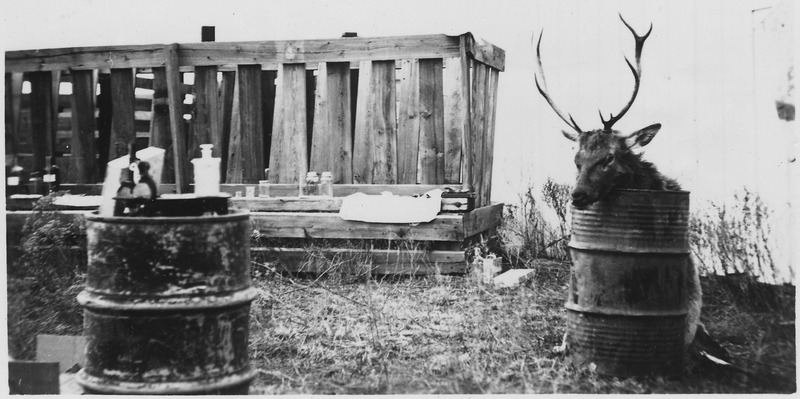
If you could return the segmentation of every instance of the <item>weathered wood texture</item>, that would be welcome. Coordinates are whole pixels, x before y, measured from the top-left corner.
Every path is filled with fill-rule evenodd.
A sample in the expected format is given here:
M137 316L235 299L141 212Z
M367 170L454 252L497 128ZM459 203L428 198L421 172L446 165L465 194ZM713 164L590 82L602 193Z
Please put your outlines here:
M276 91L276 99L274 121L272 132L272 142L270 152L270 181L277 183L295 183L304 178L308 168L307 137L306 78L304 64L284 64L278 73L278 81Z
M19 129L22 97L23 73L5 73L5 122L6 134L7 152L17 156L19 150Z
M354 156L353 163L353 182L360 183L393 184L397 182L397 151L396 118L395 61L373 61L362 63L361 67L355 130Z
M153 68L151 112L150 137L149 144L165 150L165 155L164 164L162 169L161 182L166 183L174 183L175 179L174 152L170 127L170 117L169 98L166 74L166 68Z
M217 154L222 154L222 138L219 129L219 108L218 103L219 95L217 81L217 66L203 66L195 68L194 86L195 90L194 111L192 115L195 147L190 152L194 158L201 156L200 151L199 144L213 144Z
M234 93L233 112L227 162L227 183L256 183L262 179L264 167L263 146L263 121L261 111L261 71L259 65L239 65L237 72ZM216 157L218 152L214 151Z
M72 91L72 102L71 106L72 118L72 125L70 177L68 180L79 183L90 183L96 181L96 150L94 132L95 134L95 102L96 84L93 71L89 70L82 70L71 73Z
M177 44L171 44L166 47L165 56L165 70L167 86L168 99L170 122L170 131L172 142L174 165L174 175L178 193L188 192L189 184L189 169L186 149L186 140L184 128L182 106L184 95L181 89L181 81L179 69L179 59L177 49Z
M352 183L352 135L350 100L350 68L348 63L324 63L320 65L317 79L316 102L314 109L315 114L313 127L310 169L316 171L331 171L334 177L334 184Z
M128 154L128 143L135 139L135 116L134 101L135 97L134 90L134 70L127 68L123 69L111 69L111 76L112 127L109 148L109 160Z

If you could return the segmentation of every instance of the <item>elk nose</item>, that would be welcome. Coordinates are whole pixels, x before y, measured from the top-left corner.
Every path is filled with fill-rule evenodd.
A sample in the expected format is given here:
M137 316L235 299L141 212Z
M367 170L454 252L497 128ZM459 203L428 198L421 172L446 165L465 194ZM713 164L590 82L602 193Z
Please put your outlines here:
M587 204L589 196L588 195L585 191L575 191L571 194L573 205L578 206L580 206L579 207Z

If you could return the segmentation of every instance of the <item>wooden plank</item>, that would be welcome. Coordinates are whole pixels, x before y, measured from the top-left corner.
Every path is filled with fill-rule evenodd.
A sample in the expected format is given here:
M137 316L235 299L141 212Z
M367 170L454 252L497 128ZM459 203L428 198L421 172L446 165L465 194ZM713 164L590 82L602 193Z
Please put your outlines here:
M499 71L495 69L487 67L486 91L485 110L485 124L484 128L485 136L484 141L482 169L482 186L479 194L482 199L482 204L489 204L491 200L492 176L493 169L494 149L495 121L497 102L497 91L498 87Z
M310 163L310 169L316 171L332 171L335 184L352 183L352 154L350 80L350 70L349 63L324 63L320 65L318 74L314 123L313 128L313 138Z
M464 79L460 58L448 58L444 60L443 75L443 105L444 127L444 183L461 183L462 153L462 144L465 131L465 126L468 122L468 103L462 89L462 83Z
M397 154L395 84L395 61L373 61L369 67L368 80L360 75L360 79L366 84L359 84L359 102L358 109L363 111L359 116L357 113L353 161L354 182L370 184L393 184L397 182Z
M192 115L192 123L194 130L194 140L196 144L190 153L195 155L191 158L197 158L201 156L199 144L213 144L215 156L221 156L223 148L222 143L222 136L217 128L219 124L218 104L219 94L217 82L217 66L199 66L195 68L194 85L194 111Z
M337 238L346 239L400 239L434 241L460 241L465 239L461 215L439 215L433 221L413 226L408 224L370 223L344 220L334 213L269 212L271 213L254 213L250 215L251 227L261 235L268 238L326 238L333 239Z
M502 203L493 203L493 204L482 207L466 213L463 216L463 232L465 237L470 237L498 226L502 223L502 215L504 204Z
M97 182L95 134L95 102L96 84L93 70L80 71L73 71L71 75L72 85L71 119L72 123L70 169L71 178L67 180L81 184Z
M485 137L485 102L486 98L485 94L487 74L488 67L479 63L473 62L473 73L471 98L472 102L471 107L471 134L472 152L470 158L473 172L471 185L476 193L480 194L483 189L483 175L482 171L484 158L483 154ZM479 194L476 198L476 207L480 207L484 205L483 199Z
M52 137L53 113L52 74L49 72L35 72L29 74L31 89L31 142L33 154L33 163L31 172L44 170L47 156L50 156L53 146Z
M234 42L213 42L181 44L178 50L182 66L226 65L278 63L303 63L381 60L415 58L440 58L459 55L459 36L431 35L390 37L276 41ZM165 66L166 49L163 45L153 44L149 45L135 45L25 50L6 52L6 72L14 72L75 69L141 68Z
M276 100L274 121L269 164L270 170L270 181L277 183L297 183L300 179L304 179L308 169L307 138L306 77L304 64L284 64L278 74L278 84L276 90Z
M420 118L418 182L425 184L444 184L444 134L442 69L443 63L441 59L419 60L419 73L420 77L419 84L420 107L419 114Z
M370 184L338 184L333 186L334 197L342 197L356 193L362 193L370 195L378 195L385 191L398 195L411 196L417 194L422 194L434 189L459 188L457 185L450 185L392 184L388 185ZM102 186L101 184L66 184L61 187L72 194L100 195ZM270 184L271 197L297 197L298 189L298 184ZM250 186L255 186L252 184L221 184L220 191L233 194L237 191L245 192L245 187ZM172 193L176 192L176 186L173 184L160 184L158 191L160 193Z
M467 53L467 46L466 35L460 36L460 74L461 78L460 93L463 108L460 113L459 119L456 123L461 122L463 127L462 138L462 173L461 177L462 187L465 190L474 192L473 181L473 165L471 159L473 149L472 136L472 98L471 89L472 83L471 66L472 64Z
M104 73L98 74L98 85L100 88L100 93L97 97L97 102L98 114L97 123L98 137L96 142L98 155L98 177L105 176L106 167L109 160L109 152L113 109L111 101L111 81L110 74Z
M398 183L407 184L414 184L418 182L418 158L420 150L420 125L421 121L420 108L420 78L419 74L420 60L413 59L401 61L398 113L397 142L397 165Z
M177 49L177 44L170 44L165 47L165 66L168 95L168 99L170 118L170 130L173 147L173 151L176 189L178 193L183 193L188 192L189 184L189 171L186 148L186 138L184 134L184 122L182 109L183 97L180 87L182 80L178 69L179 61Z
M51 83L52 87L51 92L52 122L50 126L51 132L50 131L52 145L50 149L50 153L51 159L50 164L54 164L57 157L65 151L58 151L56 137L57 137L59 113L59 97L61 78L61 71L51 71L52 76ZM45 165L48 167L51 165Z
M134 101L135 97L133 84L134 70L127 68L125 69L111 69L111 76L112 127L109 148L109 160L115 159L128 153L128 144L135 139L135 118Z
M221 161L220 172L223 179L227 179L227 169L232 121L234 95L237 94L235 90L236 78L236 72L222 72L222 80L219 86L218 113L219 116L218 121L219 125L217 128L219 131L221 143L219 148Z
M329 197L311 198L289 197L260 198L256 197L232 197L230 201L231 206L241 209L246 209L252 212L338 212L341 207L343 197ZM295 185L294 192L298 191Z
M22 101L22 97L23 73L5 73L5 117L6 139L9 146L6 151L16 156L19 148L19 134L20 116Z
M316 83L316 78L314 75L315 71L310 70L306 70L306 115L306 140L307 160L310 158L312 139L315 109ZM314 169L309 169L310 171Z
M21 361L12 360L8 362L9 394L36 394L40 395L49 394L59 394L59 366L57 362L43 362Z
M165 153L164 164L162 168L161 182L166 183L175 183L175 171L174 152L170 127L170 117L169 98L165 68L153 68L152 72L154 76L152 80L153 98L152 103L149 144L152 146L164 149Z
M262 71L262 102L263 130L264 160L268 163L271 156L272 135L274 123L276 96L276 87L277 71ZM263 179L270 179L265 173Z
M502 49L492 44L482 40L476 40L471 33L467 33L461 36L466 38L467 47L469 52L475 60L487 66L491 67L500 71L504 71L505 61L505 51Z
M277 266L281 271L296 272L309 271L318 273L323 272L314 260L320 255L328 259L335 259L346 264L361 265L366 264L370 266L373 274L410 274L414 275L435 274L462 273L466 267L464 251L379 250L381 249L362 250L335 248L327 248L320 250L313 250L301 248L255 247L251 249L251 257L259 261L278 262Z

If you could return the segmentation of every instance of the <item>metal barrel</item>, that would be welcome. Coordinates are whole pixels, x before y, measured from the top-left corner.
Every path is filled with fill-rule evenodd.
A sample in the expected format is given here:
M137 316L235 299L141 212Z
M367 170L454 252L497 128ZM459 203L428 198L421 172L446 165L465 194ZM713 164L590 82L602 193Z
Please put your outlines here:
M596 203L584 210L572 209L572 236L569 245L573 263L567 301L567 342L573 362L580 364L595 363L597 373L615 376L632 376L652 374L668 375L679 373L683 365L683 339L687 311L686 278L690 260L688 234L689 212L689 192L680 191L617 190L608 199Z
M248 349L248 328L250 303L257 294L251 286L249 244L250 225L248 212L237 211L226 215L191 217L101 217L95 213L86 216L88 265L85 289L77 297L84 310L84 334L86 338L86 364L77 377L78 382L89 392L108 394L246 394L256 371L249 366Z

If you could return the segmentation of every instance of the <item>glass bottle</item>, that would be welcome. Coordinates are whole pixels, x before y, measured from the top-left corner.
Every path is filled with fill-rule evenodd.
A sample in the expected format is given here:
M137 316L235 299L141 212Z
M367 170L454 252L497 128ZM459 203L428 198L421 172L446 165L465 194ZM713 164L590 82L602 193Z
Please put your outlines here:
M314 196L318 195L319 185L319 175L315 171L311 171L306 174L305 184L301 186L302 190L301 196Z
M329 197L333 197L333 179L332 172L327 171L322 173L321 178L320 177L319 195Z

